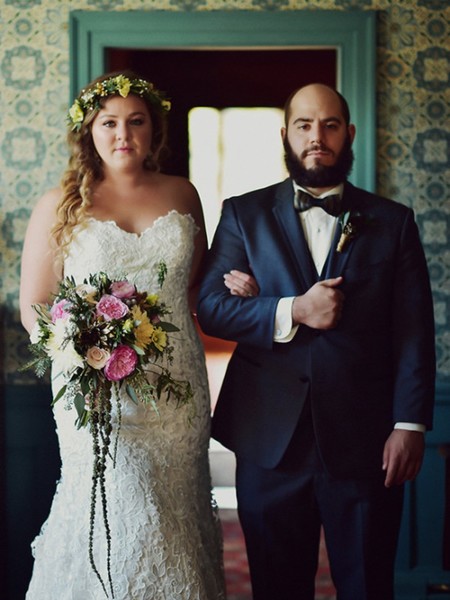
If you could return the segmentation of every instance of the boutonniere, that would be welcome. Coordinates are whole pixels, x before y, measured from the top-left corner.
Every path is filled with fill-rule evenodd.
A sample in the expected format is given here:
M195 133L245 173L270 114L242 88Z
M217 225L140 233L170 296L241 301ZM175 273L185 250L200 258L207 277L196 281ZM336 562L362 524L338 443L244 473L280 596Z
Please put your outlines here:
M341 253L352 239L357 236L368 223L369 221L368 217L358 212L351 213L350 211L346 211L339 216L338 221L341 227L341 235L338 242L336 250L337 252Z

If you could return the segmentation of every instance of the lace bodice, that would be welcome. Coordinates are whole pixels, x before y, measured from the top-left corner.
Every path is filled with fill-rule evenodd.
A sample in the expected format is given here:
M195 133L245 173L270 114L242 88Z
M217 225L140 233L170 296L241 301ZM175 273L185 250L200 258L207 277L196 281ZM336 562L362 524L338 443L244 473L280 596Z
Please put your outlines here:
M160 402L157 415L151 407L135 404L125 395L121 398L122 418L115 469L109 463L107 470L108 513L111 530L111 570L116 600L221 600L225 598L221 560L221 536L216 511L212 508L208 453L210 405L203 351L188 308L187 289L196 225L190 216L171 211L139 235L126 232L113 222L90 219L75 232L64 267L64 274L73 276L80 284L90 273L104 271L112 278L126 277L142 291L155 292L172 310L171 320L181 330L171 335L174 351L174 362L171 368L173 375L190 381L194 391L193 403L177 409L172 402ZM62 462L61 477L49 516L34 544L35 566L26 600L102 600L106 597L88 562L89 515L92 471L92 452L89 430L75 430L73 410L67 410L62 399L56 403L54 410ZM94 553L101 576L106 579L106 558L105 535L101 519L96 519ZM169 269L162 290L157 285L157 266L162 259ZM55 390L62 385L56 376L53 382Z
M184 327L186 320L191 321L187 301L187 289L189 274L189 267L193 251L193 239L197 229L194 221L190 215L183 215L171 210L167 215L158 218L152 225L139 234L130 233L122 229L113 221L99 221L93 218L88 219L85 226L77 231L64 264L64 275L73 276L80 284L88 274L104 270L112 278L126 277L140 289L159 294L162 300L172 307L174 322L182 318ZM162 289L157 285L158 265L162 259L168 265L168 274Z

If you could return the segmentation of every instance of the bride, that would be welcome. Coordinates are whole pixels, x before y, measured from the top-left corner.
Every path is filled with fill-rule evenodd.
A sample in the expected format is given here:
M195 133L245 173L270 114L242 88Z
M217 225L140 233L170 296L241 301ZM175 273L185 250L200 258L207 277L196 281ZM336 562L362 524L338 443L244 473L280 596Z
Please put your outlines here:
M111 543L110 568L114 600L216 600L225 599L220 526L212 499L208 457L210 405L203 351L191 318L195 290L206 249L206 237L200 202L195 188L185 179L159 173L159 160L166 143L166 116L171 105L153 85L130 72L107 74L91 83L79 96L69 112L69 162L60 188L49 191L38 202L29 221L23 252L20 300L22 323L30 334L37 320L33 304L50 302L62 277L71 275L79 284L92 273L103 271L111 278L126 278L142 290L156 292L172 310L171 320L180 330L170 338L174 346L173 376L190 382L195 395L190 405L177 408L174 402L161 400L156 414L152 407L134 404L125 394L122 399L122 419L115 466L108 464L106 486ZM35 562L26 600L99 600L112 595L108 587L104 590L88 559L89 523L92 477L92 448L88 428L76 430L74 409L68 410L63 399L55 403L54 411L62 461L61 475L49 516L32 546ZM95 520L93 547L98 571L105 580L108 565L105 536L102 519ZM167 276L161 292L158 288L158 265L162 259L167 264ZM63 384L54 372L52 382L55 395Z

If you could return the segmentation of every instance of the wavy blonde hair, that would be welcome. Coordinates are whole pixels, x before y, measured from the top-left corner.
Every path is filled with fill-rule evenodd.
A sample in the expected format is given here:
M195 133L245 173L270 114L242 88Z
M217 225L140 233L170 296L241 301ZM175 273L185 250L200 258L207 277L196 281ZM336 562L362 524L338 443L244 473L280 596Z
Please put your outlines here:
M51 233L59 255L64 256L73 236L73 231L76 226L85 222L89 209L92 204L92 196L95 184L103 180L104 174L101 160L95 148L92 137L92 123L98 112L99 108L95 108L87 113L79 130L69 130L67 137L67 141L70 153L68 164L61 180L62 196L56 208L56 221ZM155 172L160 170L162 157L167 150L167 125L166 112L163 108L151 103L145 97L139 96L145 102L152 122L152 138L149 153L143 164L144 169ZM82 93L91 89L99 82L119 75L123 75L131 80L140 78L134 72L130 71L108 73L96 79L83 89ZM100 99L100 108L105 102L112 95Z

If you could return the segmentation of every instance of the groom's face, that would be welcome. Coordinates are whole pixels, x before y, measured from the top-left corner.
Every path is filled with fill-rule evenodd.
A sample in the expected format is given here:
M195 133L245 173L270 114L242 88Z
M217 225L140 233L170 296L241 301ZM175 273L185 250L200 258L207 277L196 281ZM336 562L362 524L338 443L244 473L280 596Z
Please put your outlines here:
M330 188L340 183L347 178L352 166L353 160L352 144L355 132L354 126L347 124L343 114L341 101L334 91L327 87L317 84L313 84L301 89L292 99L287 116L287 127L282 129L282 134L286 155L286 165L291 175L296 182L304 187L319 188Z

